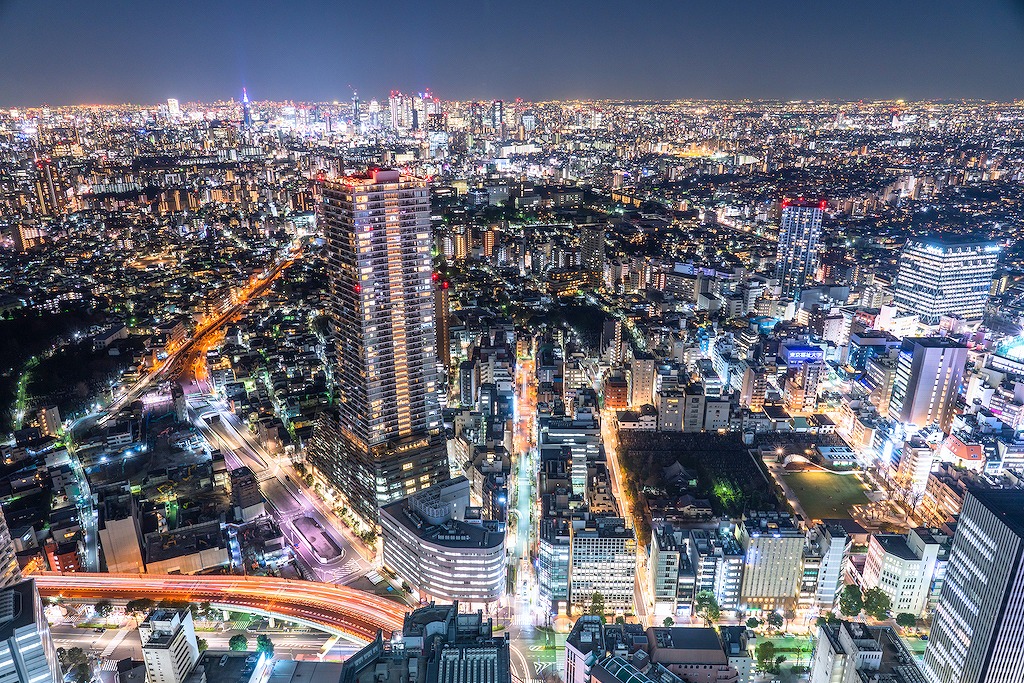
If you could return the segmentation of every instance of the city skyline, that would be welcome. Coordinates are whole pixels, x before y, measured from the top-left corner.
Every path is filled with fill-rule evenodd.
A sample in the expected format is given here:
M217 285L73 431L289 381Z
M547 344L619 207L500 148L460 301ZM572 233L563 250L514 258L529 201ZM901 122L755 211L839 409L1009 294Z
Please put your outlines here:
M972 4L970 12L954 2L886 4L882 2L766 5L739 1L725 22L717 5L652 2L633 9L628 21L619 20L614 4L568 2L548 7L532 0L506 12L496 3L447 2L442 8L400 1L386 14L365 7L339 8L316 0L254 12L231 2L214 6L188 2L170 14L158 6L134 8L129 15L110 2L60 6L8 1L0 5L0 61L20 77L4 84L2 106L57 105L105 102L209 101L246 87L260 99L324 101L347 98L352 91L383 92L394 87L412 92L431 89L457 99L636 99L667 98L888 99L981 98L1007 101L1024 96L1024 85L1013 66L1024 59L1024 6L1012 0L990 0ZM35 37L43 32L58 49L41 51ZM161 49L154 49L149 29L161 25ZM858 52L855 60L835 51L838 44ZM110 62L115 53L127 63Z

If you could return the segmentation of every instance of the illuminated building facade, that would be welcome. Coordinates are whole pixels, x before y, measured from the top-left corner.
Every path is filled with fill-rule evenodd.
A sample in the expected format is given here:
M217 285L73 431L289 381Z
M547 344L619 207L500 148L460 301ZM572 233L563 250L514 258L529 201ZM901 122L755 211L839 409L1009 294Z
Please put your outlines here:
M323 213L330 271L330 315L335 355L336 415L322 417L310 449L310 459L328 483L347 499L353 509L367 521L376 521L379 507L447 479L449 471L436 394L435 303L431 271L428 182L390 170L373 169L367 174L326 181L323 191Z
M800 290L813 284L818 262L818 254L823 212L827 204L825 200L800 198L794 199L784 198L781 203L782 211L776 262L776 277L779 279L783 295L798 297Z
M898 358L888 413L891 418L920 427L936 424L948 433L952 422L955 402L960 390L968 357L968 347L946 337L905 338Z
M944 239L910 239L902 252L894 290L894 302L902 313L919 315L925 324L937 324L942 316L954 316L967 320L980 320L983 316L999 254L999 247L995 243Z
M1024 495L1018 490L979 490L971 490L965 499L955 535L922 669L929 683L975 683L1019 680L1024 663L1024 631L1020 628L1024 615Z

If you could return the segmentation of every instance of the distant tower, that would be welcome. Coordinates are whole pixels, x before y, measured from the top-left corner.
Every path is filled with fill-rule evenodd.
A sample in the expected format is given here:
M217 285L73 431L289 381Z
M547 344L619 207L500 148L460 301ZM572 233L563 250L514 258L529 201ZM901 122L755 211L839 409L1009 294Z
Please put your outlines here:
M360 102L357 91L356 93L354 90L352 100L352 118L354 127L359 128L361 121Z
M500 137L504 137L504 104L502 100L493 100L491 108L491 127Z
M781 203L782 209L777 253L776 276L780 280L783 296L798 296L800 291L813 283L818 263L818 254L823 212L827 204L825 200L809 200L801 197L797 199L784 198Z
M249 99L247 93L246 88L243 88L242 104L243 110L243 127L247 128L251 128L253 123L251 108Z

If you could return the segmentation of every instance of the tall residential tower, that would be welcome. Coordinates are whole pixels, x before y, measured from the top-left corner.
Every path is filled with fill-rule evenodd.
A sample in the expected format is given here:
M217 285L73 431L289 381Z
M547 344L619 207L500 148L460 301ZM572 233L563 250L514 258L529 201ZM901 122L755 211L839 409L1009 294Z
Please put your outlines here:
M449 472L436 394L435 303L431 272L428 182L391 170L373 169L366 174L330 180L324 184L322 211L330 271L330 315L335 357L336 416L323 416L310 449L311 462L364 519L375 522L381 506L447 479Z
M781 203L782 213L777 251L776 276L780 281L783 295L799 297L799 291L813 284L818 262L818 253L823 213L827 204L825 200L799 198L794 199L784 198Z

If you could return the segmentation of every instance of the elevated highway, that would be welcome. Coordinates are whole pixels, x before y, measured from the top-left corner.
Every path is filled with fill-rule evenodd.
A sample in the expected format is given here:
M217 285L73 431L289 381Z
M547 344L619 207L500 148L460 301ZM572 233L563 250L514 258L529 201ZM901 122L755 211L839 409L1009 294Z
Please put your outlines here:
M62 574L50 572L32 574L42 596L87 600L131 600L143 598L189 602L208 602L217 606L275 617L321 629L334 635L369 641L376 637L379 628L386 638L401 628L407 608L396 602L362 591L339 585L266 577L157 575L135 574L83 573Z

